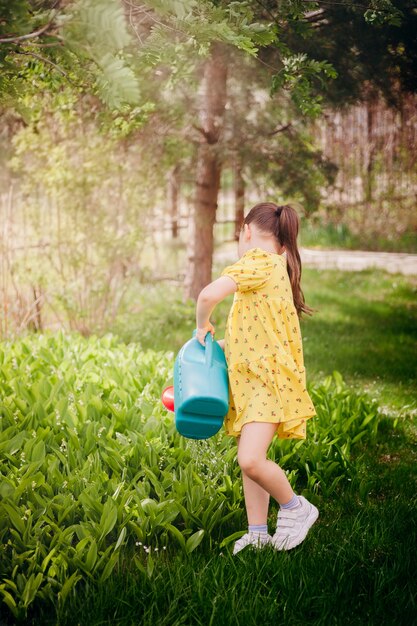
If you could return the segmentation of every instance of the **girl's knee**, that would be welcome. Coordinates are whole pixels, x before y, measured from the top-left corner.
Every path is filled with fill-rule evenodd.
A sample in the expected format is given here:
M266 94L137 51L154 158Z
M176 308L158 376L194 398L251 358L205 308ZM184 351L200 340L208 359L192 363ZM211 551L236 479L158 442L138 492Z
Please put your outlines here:
M245 474L251 478L255 478L259 475L259 471L261 466L264 459L258 457L254 455L249 452L243 453L243 451L240 455L238 452L238 463L241 469Z

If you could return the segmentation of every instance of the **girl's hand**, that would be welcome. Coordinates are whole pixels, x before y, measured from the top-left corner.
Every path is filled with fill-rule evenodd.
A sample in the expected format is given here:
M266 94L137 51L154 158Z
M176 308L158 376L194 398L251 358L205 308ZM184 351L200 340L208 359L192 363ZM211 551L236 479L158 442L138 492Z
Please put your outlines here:
M196 338L199 342L201 345L205 346L205 338L208 332L210 332L212 336L213 339L214 337L215 329L213 325L209 322L207 325L201 328L197 328L196 333Z
M213 339L215 330L209 320L212 312L216 305L230 294L237 291L237 285L235 281L228 276L222 276L203 288L198 297L196 309L196 337L200 344L204 346L205 342L204 340L207 333L211 332Z

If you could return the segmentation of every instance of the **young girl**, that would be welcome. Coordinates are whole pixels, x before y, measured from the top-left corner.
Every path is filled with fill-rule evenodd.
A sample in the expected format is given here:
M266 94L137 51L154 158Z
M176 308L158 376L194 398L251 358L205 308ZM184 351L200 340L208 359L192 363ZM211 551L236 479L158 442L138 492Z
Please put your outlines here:
M278 206L273 203L261 203L253 207L244 220L238 243L239 261L223 270L221 277L211 283L202 290L197 300L197 338L203 346L206 334L215 332L209 318L215 306L231 293L236 293L228 318L224 340L218 341L225 351L229 374L230 402L225 424L227 434L237 438L238 462L242 472L244 495L249 527L248 532L234 544L234 555L249 544L259 548L271 543L277 550L289 550L302 542L318 516L318 509L306 499L294 493L284 471L274 462L266 458L268 448L275 434L279 438L306 439L306 421L317 414L307 390L299 318L302 312L311 314L313 310L305 304L300 284L301 262L297 245L299 217L291 206ZM267 519L270 494L279 504L276 532L272 537L268 534Z

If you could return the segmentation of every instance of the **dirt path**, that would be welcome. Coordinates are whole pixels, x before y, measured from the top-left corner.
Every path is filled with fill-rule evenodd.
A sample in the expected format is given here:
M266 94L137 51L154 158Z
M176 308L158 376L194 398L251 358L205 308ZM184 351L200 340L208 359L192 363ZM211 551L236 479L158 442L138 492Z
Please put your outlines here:
M352 271L359 271L368 268L375 267L391 273L399 273L407 275L417 275L417 254L413 254L392 252L382 252L351 250L325 250L306 248L300 248L300 254L303 265L307 267L314 267L324 269L336 269ZM215 260L219 262L232 262L237 259L237 245L233 242L228 242L215 252Z
M417 274L417 254L413 254L392 252L382 252L351 250L321 250L305 248L300 248L300 254L302 261L306 266L322 268L335 268L343 270L357 271L372 267L376 267L387 271L391 273L400 273L408 275L413 275Z

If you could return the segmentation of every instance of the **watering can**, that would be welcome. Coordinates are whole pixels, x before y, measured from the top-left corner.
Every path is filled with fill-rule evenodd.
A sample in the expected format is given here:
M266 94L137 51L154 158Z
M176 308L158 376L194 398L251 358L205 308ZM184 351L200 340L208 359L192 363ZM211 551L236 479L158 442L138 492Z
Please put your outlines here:
M216 434L220 429L229 406L228 372L226 360L222 349L209 332L205 338L205 346L201 345L195 337L196 331L193 331L193 338L186 342L177 355L174 365L174 388L169 387L164 390L162 398L165 406L170 410L175 409L175 421L178 432L185 437L193 439L206 439Z

